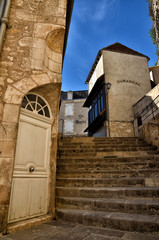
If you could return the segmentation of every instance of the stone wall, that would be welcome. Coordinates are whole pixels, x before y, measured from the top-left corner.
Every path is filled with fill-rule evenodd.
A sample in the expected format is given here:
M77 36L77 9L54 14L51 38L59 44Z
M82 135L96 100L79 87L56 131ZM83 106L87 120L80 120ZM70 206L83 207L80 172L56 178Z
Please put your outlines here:
M110 124L110 136L113 137L134 137L134 130L133 123L131 122L126 122L114 121L116 122L111 121Z
M10 198L10 193L12 181L12 175L14 164L14 156L15 152L18 126L21 102L25 94L31 91L38 93L48 101L52 114L54 120L52 128L52 139L50 163L51 174L50 183L50 201L48 213L53 214L54 212L54 192L56 164L56 150L59 101L60 99L60 92L62 77L61 77L63 53L64 40L66 31L65 27L66 23L67 0L12 0L9 18L9 27L6 32L4 43L0 58L0 138L0 190L1 194L0 203L0 232L5 232L7 227L7 217Z
M140 135L140 133L139 132L141 127L140 126L147 123L157 115L158 115L159 111L159 84L155 87L145 95L136 103L133 105L134 119L135 132L136 136Z
M139 134L138 134L140 138L144 139L145 141L159 148L159 114L153 119L152 119L148 122L139 128Z

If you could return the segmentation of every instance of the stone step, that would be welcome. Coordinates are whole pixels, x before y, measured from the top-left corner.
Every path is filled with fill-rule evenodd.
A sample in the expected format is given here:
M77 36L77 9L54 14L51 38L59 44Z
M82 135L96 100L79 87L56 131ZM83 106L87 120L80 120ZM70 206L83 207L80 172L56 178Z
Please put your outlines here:
M144 142L143 140L136 137L109 137L111 138L101 137L102 138L98 137L65 137L57 140L61 143L79 143L77 144L84 143L90 143L107 142L127 142L131 141L136 142Z
M56 155L62 159L67 158L75 158L73 159L80 158L85 158L83 159L90 157L94 158L97 157L107 157L111 156L120 157L136 157L145 156L159 155L159 151L157 150L156 150L138 151L140 150L136 151L113 151L109 152L105 151L102 152L98 151L90 153L91 152L79 153L72 153L70 154L58 152L58 155Z
M101 148L95 148L93 147L89 149L88 148L72 149L64 149L66 150L61 149L57 151L64 155L69 154L85 154L87 153L92 154L98 152L106 152L123 151L144 151L155 150L158 148L154 146L140 146L142 147L134 146L130 147L120 146L115 147L111 146L113 147Z
M63 220L71 221L81 223L87 225L111 228L120 230L144 232L159 232L159 151L154 147L136 138L87 138L65 138L59 142L59 150L57 157L56 201L57 216Z
M57 169L57 177L61 177L66 178L66 177L77 178L112 178L116 177L125 178L135 177L139 178L154 177L158 177L159 175L159 169L157 168L153 169L147 169L129 170L90 170L84 170L76 169L76 171L70 170L72 169L65 171L67 170L61 170Z
M148 162L155 161L159 162L159 155L154 156L152 155L143 156L135 157L121 157L113 156L109 155L111 156L96 157L98 156L92 158L87 156L86 158L82 157L83 158L76 156L78 157L61 157L63 156L57 157L57 161L59 165L59 163L64 163L68 164L68 163L72 164L72 163L76 164L85 163L92 163L96 164L101 163L124 163L131 162L141 162L145 161Z
M79 187L56 187L56 196L61 197L75 197L94 198L129 198L127 199L134 198L156 198L157 201L159 198L159 187L89 187L83 187L85 188Z
M99 227L104 227L118 229L127 231L148 232L159 232L159 218L158 216L148 215L134 214L115 212L92 211L83 210L71 209L58 209L57 207L56 212L57 218L61 218L66 221L75 222L77 222L81 224L94 226Z
M135 186L145 186L145 179L143 178L105 178L58 178L57 176L56 182L56 186L69 187L92 187L90 186L99 187L114 187L119 186L117 187Z
M115 169L118 170L135 169L144 169L151 168L149 169L155 168L159 168L159 161L148 162L146 161L144 162L128 162L122 163L118 162L114 163L85 163L85 162L78 164L77 162L76 164L70 163L58 163L58 164L57 168L60 170L66 170L66 171L71 169L72 171L77 169L84 170L88 170L90 171L94 169L97 170L111 170Z
M126 147L139 146L151 146L153 145L143 142L111 142L113 143L109 142L89 143L72 143L66 142L68 143L60 143L62 142L58 143L58 146L61 148L68 148L66 147L73 148L89 148L96 147L94 148L107 147L117 147L122 146L120 147L124 146Z
M159 199L158 201L154 200L155 201L150 200L136 199L130 200L132 199L126 199L128 200L122 199L118 199L96 198L81 198L57 197L56 200L56 204L57 208L78 209L82 210L101 211L106 212L108 211L113 212L117 212L119 211L123 213L130 213L152 215L158 215L159 213Z
M114 147L123 146L127 147L132 146L140 146L138 147L147 146L151 146L153 145L143 142L116 142L112 143L108 142L103 142L96 144L97 143L92 143L88 144L82 143L79 144L75 143L59 143L59 146L62 148L90 148L94 147L97 148L104 147L108 147L112 146Z
M62 148L68 147L70 148L74 147L72 148L85 148L94 147L98 148L101 147L120 146L127 146L125 147L130 146L152 146L151 144L144 142L131 142L129 141L125 142L119 141L121 142L117 142L113 141L115 142L100 142L94 143L96 142L90 143L84 143L86 142L80 143L72 143L68 142L64 143L58 143L58 146Z

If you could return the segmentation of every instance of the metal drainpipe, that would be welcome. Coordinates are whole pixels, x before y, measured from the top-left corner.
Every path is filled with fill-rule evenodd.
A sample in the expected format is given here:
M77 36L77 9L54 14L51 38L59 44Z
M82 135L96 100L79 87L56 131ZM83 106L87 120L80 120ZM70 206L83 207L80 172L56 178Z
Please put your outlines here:
M105 106L106 110L105 108L106 114L105 112L106 116L106 119L108 123L108 125L105 132L106 133L106 137L110 137L110 123L109 108L109 101L108 94L111 84L110 83L106 83L104 84L105 86ZM110 85L108 89L108 84ZM108 127L108 132L107 130Z
M4 10L4 14L2 9L3 17L1 19L0 34L0 53L2 48L3 42L3 41L6 29L8 23L8 19L9 11L11 3L11 0L6 0L5 3L5 8L3 4ZM2 4L3 0L1 2Z
M6 0L1 0L0 5L0 20L2 18L4 9L5 1Z

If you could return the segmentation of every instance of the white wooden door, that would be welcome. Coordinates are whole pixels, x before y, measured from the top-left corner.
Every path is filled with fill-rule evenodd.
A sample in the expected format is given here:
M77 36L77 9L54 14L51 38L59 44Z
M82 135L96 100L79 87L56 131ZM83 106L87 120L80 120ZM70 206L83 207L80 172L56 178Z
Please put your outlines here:
M50 150L51 132L51 124L50 119L46 119L45 117L36 115L24 109L22 109L20 116L18 135L16 151L14 167L13 176L12 188L11 193L9 215L8 221L13 222L31 218L42 215L47 213L48 207L48 189L49 167Z

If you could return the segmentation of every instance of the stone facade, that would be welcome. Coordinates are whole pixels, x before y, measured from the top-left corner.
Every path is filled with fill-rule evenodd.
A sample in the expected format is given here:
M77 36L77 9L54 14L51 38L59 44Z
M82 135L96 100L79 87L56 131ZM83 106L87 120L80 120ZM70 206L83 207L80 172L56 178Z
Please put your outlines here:
M86 91L69 91L68 93L67 91L67 96L64 96L64 91L61 95L62 99L61 98L61 103L59 117L59 133L62 133L62 135L67 136L87 136L87 132L86 134L84 131L88 124L88 109L82 107L88 94L88 92Z
M25 94L31 91L40 95L46 99L50 107L53 119L52 131L51 136L50 175L49 183L50 189L50 197L48 211L49 214L54 214L54 200L56 161L57 130L58 122L58 112L60 100L60 93L62 77L61 76L63 56L63 48L66 44L68 28L68 24L73 1L61 0L56 0L52 1L48 0L33 1L27 0L12 0L9 16L9 22L0 58L0 140L0 180L0 190L1 194L0 203L0 232L5 232L7 228L7 218L10 201L10 194L12 182L12 174L13 170L17 136L19 118L21 106L21 102ZM66 21L67 14L67 23Z
M130 137L134 136L134 128L132 122L122 121L124 122L118 121L120 122L114 121L116 122L111 121L110 126L111 137L118 137L122 136L126 137Z
M88 99L87 102L93 101L93 97L96 91L93 87L95 88L96 84L102 89L103 88L103 105L105 105L105 111L107 116L102 117L102 122L105 117L106 120L103 124L100 129L102 134L104 134L103 128L105 128L105 136L109 136L109 131L111 137L134 137L134 131L133 122L134 118L133 109L133 105L147 93L151 88L149 71L148 62L149 58L148 57L129 48L119 43L115 43L111 45L102 49L98 52L97 56L88 76L86 82L89 86L89 94L88 98L92 95L92 100ZM111 85L110 89L107 89L109 82ZM103 82L99 82L103 76ZM105 90L101 85L105 84ZM95 132L92 136L96 136ZM100 115L103 113L101 111ZM103 137L104 135L100 135Z

